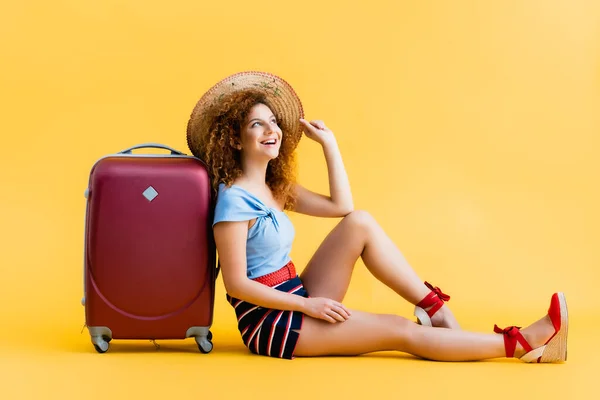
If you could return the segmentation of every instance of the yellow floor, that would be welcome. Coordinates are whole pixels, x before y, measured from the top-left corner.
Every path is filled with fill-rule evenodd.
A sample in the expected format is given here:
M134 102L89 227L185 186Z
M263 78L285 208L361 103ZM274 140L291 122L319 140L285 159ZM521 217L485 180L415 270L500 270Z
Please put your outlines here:
M234 322L220 302L214 329L214 351L208 355L200 354L193 340L159 342L159 350L149 341L129 342L113 341L109 353L97 354L90 343L87 330L80 333L81 326L48 326L36 331L24 320L20 332L3 329L3 337L0 343L0 375L2 379L0 399L166 399L206 399L345 398L460 398L488 399L493 398L572 399L587 398L586 392L594 390L598 375L594 367L598 354L594 331L600 327L600 321L594 318L582 319L571 311L568 362L560 365L532 365L505 359L472 363L439 363L420 360L408 355L389 352L349 358L334 357L313 359L279 360L255 356L248 353L236 334ZM466 328L486 331L489 323L467 318ZM82 312L74 306L69 312ZM292 386L293 392L284 394Z

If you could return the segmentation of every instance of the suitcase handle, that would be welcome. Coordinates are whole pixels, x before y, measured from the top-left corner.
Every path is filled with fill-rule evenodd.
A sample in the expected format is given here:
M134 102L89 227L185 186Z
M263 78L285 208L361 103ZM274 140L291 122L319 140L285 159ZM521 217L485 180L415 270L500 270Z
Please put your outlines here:
M131 154L132 150L134 150L144 148L155 148L167 150L171 151L171 155L186 155L185 153L181 152L170 147L169 146L158 143L148 142L150 143L144 143L136 145L124 150L120 151L119 154Z

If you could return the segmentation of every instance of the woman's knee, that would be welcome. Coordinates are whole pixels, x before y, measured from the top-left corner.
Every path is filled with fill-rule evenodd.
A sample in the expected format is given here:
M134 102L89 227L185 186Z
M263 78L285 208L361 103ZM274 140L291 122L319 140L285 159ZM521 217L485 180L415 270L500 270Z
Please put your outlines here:
M397 339L402 343L405 343L412 335L417 324L414 322L404 317L396 315L391 315L390 325L395 327L395 331L397 335Z
M350 213L344 217L344 221L348 224L366 229L370 228L375 225L376 221L369 212L362 210L355 210Z
M416 323L404 317L393 314L380 314L378 328L381 330L379 339L384 348L390 350L396 350L403 351L411 341L415 331Z

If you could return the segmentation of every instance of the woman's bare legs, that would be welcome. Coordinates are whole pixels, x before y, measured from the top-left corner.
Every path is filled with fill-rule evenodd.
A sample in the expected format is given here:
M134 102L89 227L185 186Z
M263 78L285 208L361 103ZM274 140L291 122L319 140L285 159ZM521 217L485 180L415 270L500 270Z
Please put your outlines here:
M362 211L354 211L344 218L329 234L314 255L300 277L311 297L327 297L341 302L345 295L349 286L354 266L360 256L373 276L377 279L414 305L421 301L430 291L410 266L401 252L369 213ZM458 322L445 304L432 318L432 324L437 327L459 328Z
M493 333L489 334L475 333L466 331L422 326L402 317L386 314L375 314L352 310L349 320L333 323L305 316L299 340L294 354L298 356L357 355L373 352L395 350L409 353L422 358L441 361L470 361L504 357L505 351L503 335ZM550 317L546 316L521 331L525 338L534 349L544 344L555 333ZM525 352L519 344L515 352L515 357L521 357Z

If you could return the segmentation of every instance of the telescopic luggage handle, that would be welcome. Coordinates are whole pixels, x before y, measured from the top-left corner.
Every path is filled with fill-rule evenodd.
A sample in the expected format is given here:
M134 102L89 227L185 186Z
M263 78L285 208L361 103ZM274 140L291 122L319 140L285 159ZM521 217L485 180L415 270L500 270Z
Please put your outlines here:
M124 150L120 151L119 154L129 154L134 150L144 148L155 148L167 150L171 151L172 156L173 155L185 155L185 153L181 152L170 147L169 146L158 143L154 143L150 142L151 143L144 143L136 145Z

